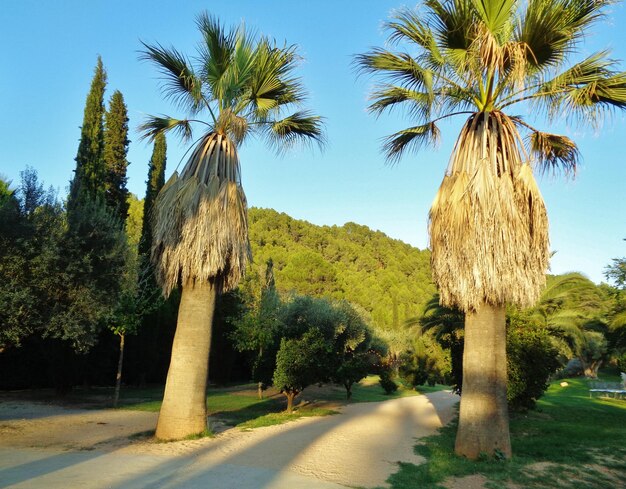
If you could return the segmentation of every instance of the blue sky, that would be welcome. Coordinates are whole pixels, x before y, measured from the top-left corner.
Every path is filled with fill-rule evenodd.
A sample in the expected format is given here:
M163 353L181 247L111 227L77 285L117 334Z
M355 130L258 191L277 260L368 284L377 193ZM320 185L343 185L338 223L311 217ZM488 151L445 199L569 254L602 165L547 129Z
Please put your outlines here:
M85 102L97 57L101 55L108 74L107 98L118 88L125 97L130 116L129 190L143 197L151 145L139 140L136 128L146 114L185 115L161 98L156 68L137 59L141 40L171 45L191 56L199 39L194 20L199 11L207 10L229 24L244 22L250 28L288 44L297 44L304 59L299 71L310 94L308 106L326 119L328 144L324 151L301 149L278 157L260 141L248 141L240 151L244 186L250 206L269 207L316 224L341 224L353 220L421 248L427 247L427 214L443 174L462 120L442 126L442 141L439 148L406 155L397 166L387 166L380 152L380 138L412 123L399 114L376 119L366 113L367 93L374 81L365 77L356 78L351 65L353 55L384 44L386 37L381 25L394 8L415 4L398 1L244 1L216 2L110 1L61 1L3 0L0 35L0 114L0 174L17 184L20 172L27 164L37 169L42 180L64 194L72 175ZM614 113L600 130L561 123L547 125L542 120L527 119L548 130L567 134L578 142L584 160L576 179L568 181L560 177L538 178L551 220L552 272L581 271L598 283L603 279L602 269L615 257L626 255L626 148L626 114ZM582 54L611 47L615 59L626 60L626 10L622 4L612 5L610 14L585 41ZM187 146L169 137L168 176L179 163Z

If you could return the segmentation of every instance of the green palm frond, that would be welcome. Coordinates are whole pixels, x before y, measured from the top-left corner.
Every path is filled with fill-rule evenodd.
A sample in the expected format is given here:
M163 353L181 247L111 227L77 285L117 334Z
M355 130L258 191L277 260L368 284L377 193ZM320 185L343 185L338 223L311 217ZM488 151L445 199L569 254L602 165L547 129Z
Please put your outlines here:
M440 138L440 132L435 123L431 121L425 124L416 126L399 131L385 138L383 146L383 150L388 161L393 164L399 161L405 151L410 149L416 150L424 146L432 145L436 145Z
M475 28L477 24L478 17L472 0L455 0L451 1L443 0L426 0L425 4L430 12L429 18L431 26L440 49L446 53L448 64L461 68L466 67L468 60L468 51L476 36Z
M228 31L224 29L218 19L203 12L197 18L197 26L203 37L203 42L200 46L200 51L202 63L201 71L203 78L207 81L216 97L220 97L217 92L221 91L216 88L230 65L235 44L236 32L232 30Z
M581 38L587 28L603 16L602 9L610 2L606 0L529 0L522 17L516 37L518 41L524 43L529 47L528 60L529 65L541 70L559 65L574 49L576 44Z
M534 156L537 163L542 172L546 172L557 173L560 169L567 175L574 175L580 159L580 154L576 145L571 139L565 136L536 131L531 133L529 140L531 152Z
M195 74L186 57L175 49L171 48L166 48L159 44L151 45L141 42L146 50L140 55L140 59L151 61L155 64L163 76L164 80L163 87L163 92L166 98L171 100L183 108L191 110L194 113L199 111L203 106L202 89L202 80Z
M433 69L445 66L445 57L440 50L432 30L423 21L417 11L404 8L394 14L393 20L385 24L390 31L389 42L394 43L399 43L403 41L407 41L415 43L423 48L425 52L423 58L426 62L426 65Z
M164 134L170 131L173 131L179 135L185 141L191 140L193 136L191 124L192 121L175 119L167 116L147 116L144 122L138 128L141 135L142 139L147 139L151 141L159 134Z
M278 112L281 107L290 104L300 104L305 100L306 94L300 80L290 75L300 58L296 55L294 46L279 49L265 40L260 43L256 55L254 72L250 75L249 90L246 100L252 105L255 117L261 120L267 119L271 112Z
M511 32L513 23L517 7L517 0L476 0L473 3L478 15L490 32L497 37L502 33L506 39L506 34Z
M267 127L266 134L270 143L275 147L276 151L280 152L290 148L299 143L307 144L316 141L321 147L325 142L322 118L307 111L300 111L280 120L274 121Z
M410 55L406 53L395 53L379 48L374 48L371 52L356 56L355 61L359 71L363 73L376 74L383 74L394 81L399 82L407 88L414 90L432 91L433 81L433 71L422 66Z
M409 115L421 119L426 119L430 118L434 97L432 93L422 92L392 85L383 85L371 93L370 98L373 101L367 109L378 116L384 112L392 109L399 105L407 107Z

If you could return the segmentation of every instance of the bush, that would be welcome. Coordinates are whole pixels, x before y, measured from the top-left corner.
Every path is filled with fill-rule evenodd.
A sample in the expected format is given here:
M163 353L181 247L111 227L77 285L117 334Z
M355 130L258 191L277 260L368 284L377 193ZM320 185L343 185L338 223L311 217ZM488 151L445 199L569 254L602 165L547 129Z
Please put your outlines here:
M396 383L392 378L392 374L390 368L385 368L381 370L379 383L384 390L385 394L389 395L397 391L398 387Z
M538 398L544 393L548 386L548 378L559 368L558 352L551 342L548 333L545 329L526 327L512 327L507 332L508 378L507 395L509 406L514 409L528 409L533 408Z
M624 353L620 355L622 356L618 356L616 360L616 365L620 372L625 372L626 374L626 353Z

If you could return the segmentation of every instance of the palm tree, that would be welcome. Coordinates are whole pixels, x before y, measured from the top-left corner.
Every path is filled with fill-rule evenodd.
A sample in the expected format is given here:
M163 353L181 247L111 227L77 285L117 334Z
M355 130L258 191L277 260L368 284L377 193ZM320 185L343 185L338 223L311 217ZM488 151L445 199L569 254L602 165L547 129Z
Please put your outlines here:
M401 107L417 124L386 137L383 148L389 161L396 162L408 150L416 150L439 139L438 121L458 115L466 117L440 188L431 208L429 228L433 277L439 288L442 306L456 306L466 313L463 387L455 452L474 459L481 453L511 455L506 394L505 307L507 303L528 307L536 301L544 284L548 260L548 225L545 207L533 175L534 170L574 172L580 156L576 145L569 137L540 131L510 110L532 109L531 114L545 114L551 121L567 118L595 123L606 109L626 107L626 73L620 72L605 50L577 62L572 59L586 30L602 17L607 0L425 0L422 10L400 10L387 25L391 46L405 45L408 50L376 48L355 58L361 72L378 75L381 83L372 90L370 110L376 115Z
M194 62L175 49L145 43L142 58L155 64L163 76L164 95L189 111L186 119L150 116L141 128L145 137L153 138L168 131L176 131L186 140L192 140L192 125L201 123L205 128L180 174L175 172L157 196L153 210L153 235L152 258L157 278L166 297L178 285L183 289L163 402L155 435L161 439L176 439L206 431L206 390L212 321L216 294L234 289L242 277L250 257L248 235L246 198L242 188L237 147L252 134L263 136L278 149L284 149L296 143L323 140L321 119L305 111L286 112L299 107L305 99L305 89L293 73L299 59L294 46L278 46L267 38L256 38L246 33L245 28L225 29L217 19L203 13L196 18L202 39Z
M607 344L605 335L608 331L606 317L609 311L609 302L602 290L586 277L578 273L570 273L554 277L550 277L535 306L527 311L530 318L545 326L552 334L552 341L565 359L578 358L583 366L583 371L586 376L595 378L606 354Z

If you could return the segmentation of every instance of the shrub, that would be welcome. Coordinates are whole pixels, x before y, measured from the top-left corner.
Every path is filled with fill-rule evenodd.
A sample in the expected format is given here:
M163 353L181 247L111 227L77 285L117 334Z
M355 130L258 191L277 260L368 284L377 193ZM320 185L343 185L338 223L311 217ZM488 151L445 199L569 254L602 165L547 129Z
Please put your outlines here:
M512 327L507 332L508 380L507 396L510 407L514 409L528 409L533 408L538 398L544 393L548 386L548 378L559 368L558 352L551 342L547 330L529 327Z
M387 368L382 368L380 374L380 378L379 382L381 386L384 390L385 394L389 395L393 393L398 389L398 385L396 383L392 378L392 374L391 369Z

